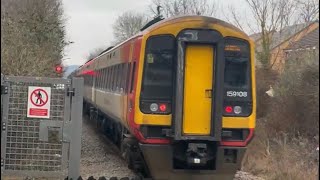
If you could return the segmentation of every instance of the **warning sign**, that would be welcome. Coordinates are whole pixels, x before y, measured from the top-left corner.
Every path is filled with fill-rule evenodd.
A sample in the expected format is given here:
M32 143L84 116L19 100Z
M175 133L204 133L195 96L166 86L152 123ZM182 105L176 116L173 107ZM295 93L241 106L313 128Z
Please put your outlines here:
M27 117L38 118L49 118L50 116L50 106L51 88L49 87L39 87L29 86L28 89L28 100L27 113Z

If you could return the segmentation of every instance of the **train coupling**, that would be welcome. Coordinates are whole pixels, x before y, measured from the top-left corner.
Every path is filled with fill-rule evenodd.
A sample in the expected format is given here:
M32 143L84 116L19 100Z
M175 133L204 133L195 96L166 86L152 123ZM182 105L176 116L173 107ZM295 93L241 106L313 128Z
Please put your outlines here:
M208 160L207 156L207 144L201 143L190 143L189 142L187 152L186 150L187 164L190 166L202 166L206 165Z

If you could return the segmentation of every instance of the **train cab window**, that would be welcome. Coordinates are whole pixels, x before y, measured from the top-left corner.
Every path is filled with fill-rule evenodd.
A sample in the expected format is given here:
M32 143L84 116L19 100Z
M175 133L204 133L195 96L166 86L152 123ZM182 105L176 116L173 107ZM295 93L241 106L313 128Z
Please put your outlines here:
M248 87L250 78L250 67L249 46L247 42L240 40L232 39L230 38L226 40L225 55L225 71L224 73L225 85L229 87L245 88Z
M144 67L143 78L141 92L141 99L144 100L150 99L154 100L156 99L171 100L172 96L172 86L173 82L172 78L173 70L175 46L175 38L170 35L160 35L158 36L154 36L149 38L146 45Z

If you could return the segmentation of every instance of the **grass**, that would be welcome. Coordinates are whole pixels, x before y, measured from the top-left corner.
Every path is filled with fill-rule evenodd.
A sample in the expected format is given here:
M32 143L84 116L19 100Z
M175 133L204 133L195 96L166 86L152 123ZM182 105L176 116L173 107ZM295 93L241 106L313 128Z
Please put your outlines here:
M258 120L256 131L256 136L249 146L246 156L243 162L243 170L268 180L314 180L318 179L318 168L319 156L316 150L317 144L307 139L301 137L293 138L289 138L286 134L282 133L274 134L270 135L268 129L262 121L263 120Z

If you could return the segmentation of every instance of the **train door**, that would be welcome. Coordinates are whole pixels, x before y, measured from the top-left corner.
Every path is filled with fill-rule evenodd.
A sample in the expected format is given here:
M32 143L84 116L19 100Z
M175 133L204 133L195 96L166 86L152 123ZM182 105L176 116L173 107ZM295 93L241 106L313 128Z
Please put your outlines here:
M127 121L128 123L133 122L134 114L135 94L135 87L137 72L137 65L140 55L139 57L140 52L141 40L139 39L133 41L130 48L129 67L127 90L127 95L128 93L127 100L127 105L125 113L126 113ZM132 127L132 125L129 125L129 127Z
M218 32L210 30L184 30L178 34L177 41L177 65L175 71L175 90L174 101L175 105L173 115L173 124L174 140L180 140L197 139L213 141L220 141L221 139L223 99L223 87L224 65L224 43L223 36Z
M209 135L211 128L211 108L212 100L211 96L212 94L212 87L214 56L214 50L212 45L186 45L185 68L185 74L184 78L185 84L184 88L183 121L183 133L190 135Z

